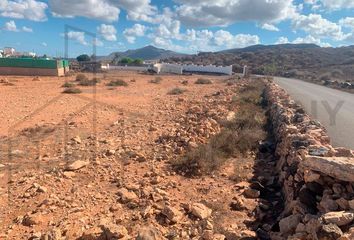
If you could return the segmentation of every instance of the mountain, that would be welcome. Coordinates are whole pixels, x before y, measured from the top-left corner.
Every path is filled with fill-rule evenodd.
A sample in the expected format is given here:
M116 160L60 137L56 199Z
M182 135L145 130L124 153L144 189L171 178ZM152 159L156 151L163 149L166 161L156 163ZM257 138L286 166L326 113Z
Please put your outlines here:
M124 52L114 52L109 55L105 57L100 57L100 60L104 60L109 61L123 59L121 58L127 57L135 59L152 60L164 59L174 57L179 57L188 56L185 54L183 54L172 51L154 47L150 45L145 47L133 50L128 50Z
M247 52L253 52L265 50L269 49L273 50L290 49L310 49L319 48L321 47L315 44L289 44L291 43L287 44L269 45L255 45L243 48L238 48L225 50L218 52L221 53L228 53Z
M297 78L314 82L337 81L341 82L346 81L354 81L354 46L341 47L335 48L330 47L328 48L320 47L314 44L282 44L278 45L257 45L244 48L226 50L218 52L204 52L194 55L179 57L172 57L167 61L173 63L191 63L207 65L209 64L220 65L233 65L234 72L242 72L243 66L248 65L253 74L269 74L273 75Z

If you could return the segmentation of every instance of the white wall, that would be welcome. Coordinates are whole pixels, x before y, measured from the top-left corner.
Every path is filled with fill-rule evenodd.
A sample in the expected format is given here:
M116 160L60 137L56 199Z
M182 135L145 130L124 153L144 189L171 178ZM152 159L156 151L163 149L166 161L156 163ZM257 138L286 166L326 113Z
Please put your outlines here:
M136 66L113 66L109 65L104 68L101 69L114 70L131 71L146 71L150 68L146 66L142 67Z
M199 65L192 64L188 65L183 65L183 70L185 71L192 72L196 72L215 73L219 73L228 75L232 75L232 66L224 66L226 67L221 66L209 65L203 66L205 65Z
M161 73L165 73L182 74L183 72L183 67L180 65L176 64L158 63L159 64L154 64L153 68L158 74Z

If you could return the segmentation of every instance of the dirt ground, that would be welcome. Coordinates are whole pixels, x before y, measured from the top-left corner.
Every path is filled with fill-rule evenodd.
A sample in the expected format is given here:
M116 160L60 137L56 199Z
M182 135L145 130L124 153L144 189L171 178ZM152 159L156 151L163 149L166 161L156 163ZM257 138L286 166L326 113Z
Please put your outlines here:
M40 77L39 81L34 81L32 77L5 77L10 84L0 84L0 239L253 239L256 235L254 228L260 203L259 197L244 197L244 191L249 185L248 181L234 182L235 170L241 171L247 180L253 177L253 162L236 159L211 176L191 178L176 173L171 167L171 162L199 144L207 142L210 137L220 131L219 122L238 111L231 104L240 84L229 86L224 82L231 77L193 75L189 76L164 75L160 84L148 82L156 77L132 72L115 72L96 75L102 81L95 87L80 87L82 94L62 94L65 81L74 81L75 77L58 78L54 77ZM129 85L125 87L106 87L107 82L117 79L125 80ZM168 95L169 91L176 87L188 90L180 95ZM209 78L213 84L199 85L193 83L199 78Z

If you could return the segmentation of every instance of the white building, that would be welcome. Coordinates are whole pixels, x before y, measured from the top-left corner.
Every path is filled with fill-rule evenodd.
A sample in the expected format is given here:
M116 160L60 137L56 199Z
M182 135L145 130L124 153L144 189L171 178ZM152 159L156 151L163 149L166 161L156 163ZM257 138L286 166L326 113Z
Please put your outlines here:
M10 47L5 47L3 50L4 56L13 56L15 53L16 52L14 48Z

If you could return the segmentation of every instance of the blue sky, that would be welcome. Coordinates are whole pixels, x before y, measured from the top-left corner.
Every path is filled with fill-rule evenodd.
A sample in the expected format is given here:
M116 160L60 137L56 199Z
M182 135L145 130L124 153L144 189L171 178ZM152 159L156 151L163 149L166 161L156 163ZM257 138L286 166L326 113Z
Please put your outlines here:
M0 0L0 48L10 46L14 47L19 51L33 51L41 55L64 56L64 26L69 25L97 34L97 55L105 55L115 51L122 51L151 45L180 52L193 53L200 51L217 51L230 48L239 48L257 44L300 43L314 43L326 47L338 47L348 45L354 45L354 0L192 0L164 0L55 0ZM69 49L69 56L75 56L81 53L92 53L92 38L77 30L69 29L68 36L70 40Z

